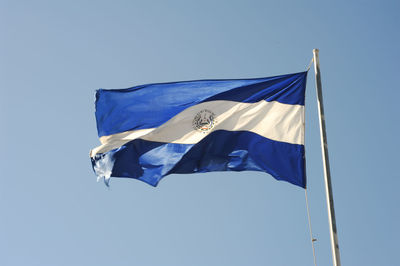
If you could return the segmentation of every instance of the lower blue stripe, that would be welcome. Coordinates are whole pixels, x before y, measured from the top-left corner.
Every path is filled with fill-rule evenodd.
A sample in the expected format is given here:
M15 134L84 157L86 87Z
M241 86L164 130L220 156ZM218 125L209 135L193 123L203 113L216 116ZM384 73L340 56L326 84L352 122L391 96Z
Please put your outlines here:
M105 154L97 154L92 160L92 164L98 175L110 171L112 177L123 177L139 179L155 187L164 176L175 173L179 174L196 173L216 171L243 171L247 170L267 172L278 180L283 180L301 187L306 188L304 145L290 144L271 140L254 133L246 131L227 131L220 130L211 133L197 144L180 144L155 142L137 139Z

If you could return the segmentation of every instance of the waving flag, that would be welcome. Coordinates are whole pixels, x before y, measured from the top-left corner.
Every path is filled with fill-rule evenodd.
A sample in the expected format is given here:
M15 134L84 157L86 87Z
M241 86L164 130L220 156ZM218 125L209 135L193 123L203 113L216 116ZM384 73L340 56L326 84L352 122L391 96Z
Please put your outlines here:
M224 80L205 80L143 85L126 89L110 90L99 89L96 94L96 117L98 133L101 145L90 152L91 159L94 171L99 178L103 178L108 185L109 177L124 177L138 179L155 187L164 176L171 174L183 174L216 171L243 171L247 170L267 172L277 179L286 181L304 188L306 184L304 149L304 101L307 71L293 74L265 78Z

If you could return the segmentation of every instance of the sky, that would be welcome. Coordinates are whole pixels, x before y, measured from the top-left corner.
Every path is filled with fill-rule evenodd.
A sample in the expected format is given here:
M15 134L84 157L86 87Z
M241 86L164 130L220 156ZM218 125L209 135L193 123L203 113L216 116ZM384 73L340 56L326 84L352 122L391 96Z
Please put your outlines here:
M109 188L95 179L88 152L99 144L94 115L94 95L97 88L125 88L142 84L186 80L264 77L305 71L312 57L312 49L319 48L334 200L342 265L398 265L400 211L399 136L400 124L398 105L400 90L397 80L400 60L399 1L174 1L8 1L0 0L0 171L0 266L118 265L165 266L314 265L308 226L304 190L260 172L231 172L168 176L155 188L137 180L112 178ZM308 74L306 100L306 157L309 201L317 264L330 266L332 262L320 145L314 74L312 68Z

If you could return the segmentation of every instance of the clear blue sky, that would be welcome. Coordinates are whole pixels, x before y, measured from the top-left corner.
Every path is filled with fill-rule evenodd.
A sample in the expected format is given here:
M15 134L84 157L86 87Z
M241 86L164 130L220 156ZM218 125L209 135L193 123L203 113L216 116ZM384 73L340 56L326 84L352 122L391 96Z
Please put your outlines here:
M166 177L156 189L136 180L112 179L110 189L96 179L90 165L89 150L98 145L94 114L94 93L97 88L123 88L146 83L201 79L261 77L303 71L311 60L313 48L319 47L339 240L343 265L398 265L400 229L399 118L399 89L400 36L399 1L54 1L3 1L0 5L0 147L0 266L22 265L53 266L73 265L204 266L313 265L303 190L288 183L275 181L269 174L255 172L176 175ZM306 105L306 147L309 196L318 265L329 265L331 261L327 213L325 199L313 71L309 72Z

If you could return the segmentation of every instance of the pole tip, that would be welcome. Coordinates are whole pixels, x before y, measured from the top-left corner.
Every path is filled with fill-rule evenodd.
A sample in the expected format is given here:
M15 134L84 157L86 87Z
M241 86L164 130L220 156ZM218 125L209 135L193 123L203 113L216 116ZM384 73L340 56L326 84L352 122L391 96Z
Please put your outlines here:
M313 53L318 53L319 51L319 49L313 49Z

